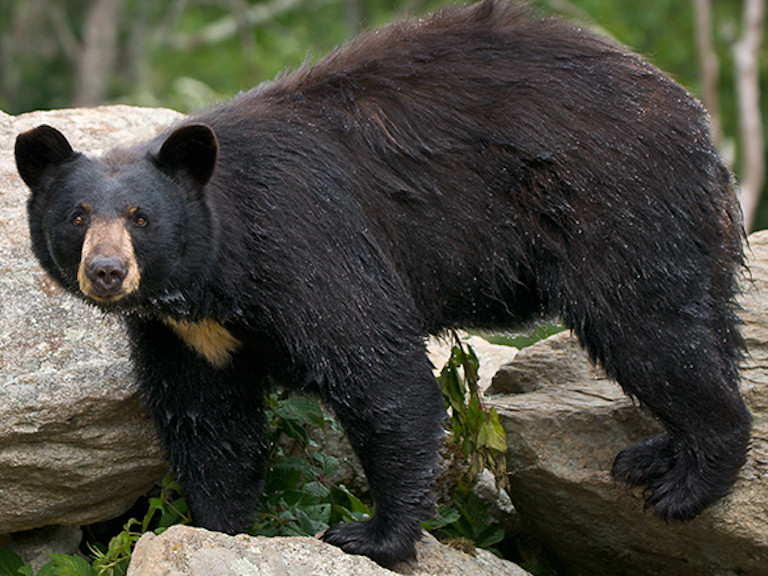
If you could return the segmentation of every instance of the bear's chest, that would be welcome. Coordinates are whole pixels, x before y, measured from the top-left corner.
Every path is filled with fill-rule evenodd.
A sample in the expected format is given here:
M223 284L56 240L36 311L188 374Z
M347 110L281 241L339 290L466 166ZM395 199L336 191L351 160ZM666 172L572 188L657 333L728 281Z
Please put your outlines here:
M231 360L232 356L243 344L235 337L221 324L214 320L207 320L196 322L181 321L165 317L164 322L173 330L175 334L193 350L208 361L214 367L221 368L227 365Z

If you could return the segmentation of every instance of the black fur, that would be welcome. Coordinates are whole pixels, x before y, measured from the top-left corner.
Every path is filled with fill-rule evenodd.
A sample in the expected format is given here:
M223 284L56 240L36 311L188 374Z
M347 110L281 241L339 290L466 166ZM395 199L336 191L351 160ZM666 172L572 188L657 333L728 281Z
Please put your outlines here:
M664 520L690 519L730 490L747 452L751 420L736 387L742 346L733 299L742 258L741 222L730 174L711 143L705 111L689 93L644 60L607 41L553 19L539 19L525 6L487 1L468 7L447 9L428 19L403 21L360 38L312 65L201 113L146 144L96 161L76 154L47 128L18 137L18 170L33 190L29 208L33 247L44 268L73 292L82 231L70 225L73 208L87 202L94 214L122 218L130 206L141 208L149 224L129 228L142 278L137 291L101 307L126 313L139 379L176 472L184 483L196 524L228 532L246 529L256 506L255 488L262 481L265 453L261 395L271 378L315 389L337 413L366 472L377 507L373 520L330 528L323 538L350 552L364 554L385 565L413 557L420 521L433 512L430 490L442 431L443 407L421 337L454 326L505 327L549 311L560 314L597 362L666 426L666 434L618 455L613 472L620 481L647 486L647 504ZM164 318L196 322L214 318L242 343L228 364L216 367L179 340Z

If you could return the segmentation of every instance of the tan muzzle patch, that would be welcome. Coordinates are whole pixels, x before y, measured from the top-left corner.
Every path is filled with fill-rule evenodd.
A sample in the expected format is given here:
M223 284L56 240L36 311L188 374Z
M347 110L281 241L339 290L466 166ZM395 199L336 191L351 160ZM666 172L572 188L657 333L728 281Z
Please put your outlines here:
M106 220L94 220L88 228L82 247L80 263L77 276L80 289L87 297L104 302L114 302L134 292L138 289L141 278L133 247L131 236L122 218ZM109 283L100 282L94 269L98 267L98 263L106 260L119 263L121 281Z

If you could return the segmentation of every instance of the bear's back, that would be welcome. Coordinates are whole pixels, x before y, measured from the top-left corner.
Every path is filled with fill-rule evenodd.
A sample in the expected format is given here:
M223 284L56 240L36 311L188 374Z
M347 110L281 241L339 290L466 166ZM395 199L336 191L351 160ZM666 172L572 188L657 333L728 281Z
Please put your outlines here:
M510 299L537 300L531 278L542 275L535 262L585 260L596 251L623 261L630 243L638 253L652 252L660 231L658 207L704 202L700 217L711 220L709 227L689 226L674 233L695 243L702 229L719 230L726 241L735 235L715 215L734 211L728 173L709 140L703 108L684 89L637 56L594 35L552 19L534 18L527 6L486 2L424 20L398 23L366 35L319 61L196 117L214 128L221 144L219 168L211 186L244 225L264 239L277 226L295 231L298 247L276 247L284 261L315 259L314 266L326 265L327 252L348 260L350 270L360 258L361 237L374 246L365 257L387 260L435 325L450 323L468 303L485 302L475 313L481 323L508 322ZM572 252L566 239L580 237Z

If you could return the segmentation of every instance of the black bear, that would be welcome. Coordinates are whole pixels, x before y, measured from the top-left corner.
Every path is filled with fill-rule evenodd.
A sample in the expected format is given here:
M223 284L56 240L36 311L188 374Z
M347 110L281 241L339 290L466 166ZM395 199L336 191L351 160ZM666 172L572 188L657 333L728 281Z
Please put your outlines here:
M646 486L647 506L667 520L689 520L730 490L747 455L751 418L736 388L742 348L734 301L737 277L743 263L741 218L730 174L710 141L706 113L694 97L646 61L609 41L518 5L487 0L471 6L447 8L428 18L402 21L361 37L311 65L188 118L151 141L94 159L75 152L59 131L44 125L18 136L15 150L19 173L32 191L28 206L32 247L43 268L66 288L101 308L125 315L140 385L198 525L231 533L247 529L254 512L267 454L262 406L264 390L275 380L318 392L343 425L367 475L376 508L371 520L330 527L323 539L386 565L413 558L421 521L434 511L430 487L436 468L446 412L425 351L423 336L454 326L506 327L545 313L558 313L598 363L663 423L667 433L618 454L612 474L625 484Z

